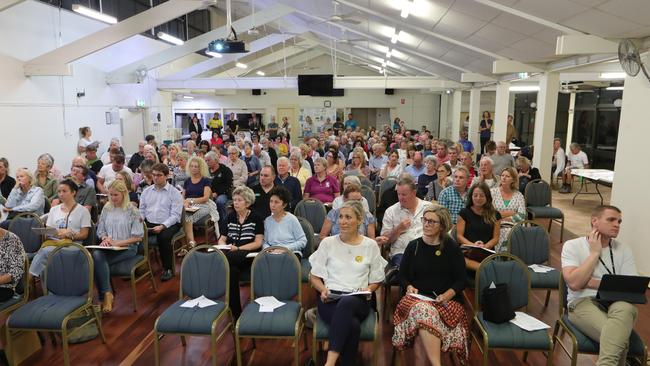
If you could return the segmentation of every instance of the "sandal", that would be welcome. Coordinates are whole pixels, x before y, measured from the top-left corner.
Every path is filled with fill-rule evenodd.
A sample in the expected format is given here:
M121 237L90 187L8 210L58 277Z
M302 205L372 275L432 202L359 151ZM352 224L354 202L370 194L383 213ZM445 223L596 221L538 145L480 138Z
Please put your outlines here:
M106 314L110 313L112 311L114 296L111 292L108 292L104 294L104 299L102 305L102 312Z

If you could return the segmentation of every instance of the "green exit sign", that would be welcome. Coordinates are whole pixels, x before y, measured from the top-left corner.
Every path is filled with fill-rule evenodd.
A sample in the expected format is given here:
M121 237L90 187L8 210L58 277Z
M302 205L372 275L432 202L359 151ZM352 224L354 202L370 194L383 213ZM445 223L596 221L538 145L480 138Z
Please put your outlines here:
M136 106L140 108L144 108L145 106L145 100L141 100L140 99L136 100Z

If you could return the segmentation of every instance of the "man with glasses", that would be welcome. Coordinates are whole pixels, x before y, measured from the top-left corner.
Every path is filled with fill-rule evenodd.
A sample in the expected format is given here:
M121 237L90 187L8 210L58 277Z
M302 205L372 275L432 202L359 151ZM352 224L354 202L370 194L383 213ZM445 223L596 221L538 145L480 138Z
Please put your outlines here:
M464 167L458 167L456 171L453 175L453 185L442 190L438 198L438 203L448 209L453 224L456 224L459 212L465 207L467 198L467 190L468 170Z
M233 173L227 166L220 164L219 154L214 151L210 151L205 156L205 160L208 167L209 173L212 179L211 187L212 193L212 197L215 201L219 214L219 225L221 232L226 232L227 216L226 205L230 197L233 185Z
M387 209L383 217L381 235L375 239L379 245L390 244L390 261L393 266L399 266L405 249L409 242L422 236L422 215L425 209L432 206L432 203L419 199L416 195L417 188L413 179L407 176L402 176L396 186L398 202Z
M144 189L140 198L140 212L148 228L150 237L156 236L161 258L163 268L163 272L161 276L161 281L168 281L175 275L172 271L173 250L171 241L173 237L181 228L180 223L183 206L183 199L179 191L167 182L167 177L169 173L169 169L165 164L157 163L152 168L152 175L154 184Z
M255 195L255 200L251 208L262 220L271 215L269 202L270 198L270 191L275 187L274 181L276 176L275 171L272 166L267 165L261 168L259 179L260 184L253 187L252 189Z

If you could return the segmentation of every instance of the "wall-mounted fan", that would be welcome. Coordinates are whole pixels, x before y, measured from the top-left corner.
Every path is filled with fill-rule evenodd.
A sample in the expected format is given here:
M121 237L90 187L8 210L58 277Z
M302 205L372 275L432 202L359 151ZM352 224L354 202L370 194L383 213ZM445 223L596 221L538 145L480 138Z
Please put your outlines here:
M647 79L650 81L650 76L643 63L638 49L631 39L624 39L619 43L618 52L618 56L620 64L623 70L630 76L635 76L642 70Z

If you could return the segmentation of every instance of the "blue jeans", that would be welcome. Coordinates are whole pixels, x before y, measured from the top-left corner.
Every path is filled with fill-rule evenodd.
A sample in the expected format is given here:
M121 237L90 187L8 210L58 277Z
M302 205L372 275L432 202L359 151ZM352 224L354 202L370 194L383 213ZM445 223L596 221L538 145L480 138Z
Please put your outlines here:
M400 266L403 255L402 253L398 253L400 254L395 254L394 256L390 258L390 263L393 265L391 266L395 266L399 267Z
M131 244L128 249L120 251L115 251L99 249L92 249L92 255L94 263L94 272L95 282L98 289L100 299L103 299L105 292L112 292L110 281L110 265L129 259L137 255L138 244Z
M227 233L227 216L226 205L228 201L228 196L225 194L221 194L216 197L215 201L219 215L219 227L221 233Z

